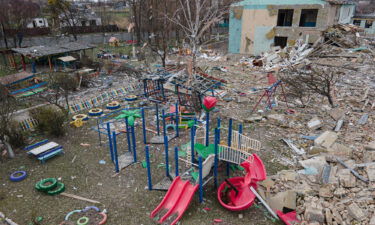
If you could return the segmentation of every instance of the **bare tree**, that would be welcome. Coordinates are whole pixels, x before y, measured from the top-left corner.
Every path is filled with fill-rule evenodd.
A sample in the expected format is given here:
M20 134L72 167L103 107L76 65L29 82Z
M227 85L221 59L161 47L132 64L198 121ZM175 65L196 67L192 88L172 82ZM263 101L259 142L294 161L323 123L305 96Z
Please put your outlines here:
M298 96L303 96L309 92L318 94L322 96L326 97L331 106L334 106L334 92L335 86L339 79L342 74L338 69L334 68L319 66L315 65L308 65L301 69L291 68L282 74L282 79L288 86L292 87Z
M76 26L77 28L79 14L78 10L74 7L73 7L71 3L65 0L48 0L48 6L47 4L48 12L49 10L51 16L55 22L53 23L59 26L64 26L68 27L70 32L73 36L75 41L77 41L77 31Z
M147 46L161 59L163 67L165 67L168 50L169 46L173 44L173 35L177 32L176 26L172 21L168 20L165 15L172 16L176 8L176 4L172 1L164 1L162 5L159 1L152 0L147 0L147 7L144 14L146 17L143 23L144 25L144 30L147 34L147 39L143 41L147 42Z
M9 143L9 136L11 131L10 129L10 125L12 121L12 117L14 112L16 111L17 103L16 99L9 95L8 91L4 86L0 84L0 143L2 143L6 146L8 153L8 154L12 159L14 157L14 153L12 148L10 144Z
M34 18L39 15L40 11L39 5L30 1L22 0L0 0L0 23L4 37L4 42L7 48L8 46L7 40L6 38L7 34L5 33L6 29L10 29L14 30L13 34L14 46L17 47L17 37L18 39L18 46L21 47L22 40L23 36L21 29L26 28L27 24Z
M78 81L72 75L62 72L56 72L54 73L50 73L49 76L49 85L48 83L49 91L47 92L42 92L39 94L39 98L47 102L56 106L63 112L67 115L68 115L69 111L69 98L70 94L77 88Z
M147 0L125 0L126 4L127 4L130 6L131 10L131 22L134 23L134 31L136 35L137 40L137 44L139 44L141 42L142 36L142 25L143 25L142 21L144 9L145 1Z
M198 49L201 44L201 40L204 34L209 31L210 28L222 20L229 9L229 2L222 4L215 0L177 0L177 8L173 16L164 15L168 18L167 19L176 24L182 31L190 46L192 53L192 58L193 66L195 69L196 56L199 49Z

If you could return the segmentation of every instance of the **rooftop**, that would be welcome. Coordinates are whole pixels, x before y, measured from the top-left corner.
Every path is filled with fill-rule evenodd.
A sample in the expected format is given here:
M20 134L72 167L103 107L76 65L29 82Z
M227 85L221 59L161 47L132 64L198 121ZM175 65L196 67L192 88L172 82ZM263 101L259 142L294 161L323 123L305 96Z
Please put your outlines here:
M70 43L58 44L51 46L35 46L24 48L12 48L12 51L23 55L27 57L42 57L46 56L55 55L72 52L82 50L94 48L96 46L75 42L68 42Z

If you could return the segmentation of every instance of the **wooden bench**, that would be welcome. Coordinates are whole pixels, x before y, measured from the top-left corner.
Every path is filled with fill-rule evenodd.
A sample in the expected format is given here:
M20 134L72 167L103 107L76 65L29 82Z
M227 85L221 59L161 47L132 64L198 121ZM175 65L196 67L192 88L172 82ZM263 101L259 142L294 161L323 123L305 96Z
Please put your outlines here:
M55 156L58 155L64 154L63 148L61 147L62 148L57 148L52 151L51 151L46 154L42 154L41 156L37 156L38 160L42 161L41 162L41 163L45 163L46 160Z
M32 145L25 147L27 148L24 149L29 151L27 153L30 155L34 155L41 163L45 163L46 160L53 157L57 155L60 155L64 153L63 148L62 146L54 142L50 142L47 139Z

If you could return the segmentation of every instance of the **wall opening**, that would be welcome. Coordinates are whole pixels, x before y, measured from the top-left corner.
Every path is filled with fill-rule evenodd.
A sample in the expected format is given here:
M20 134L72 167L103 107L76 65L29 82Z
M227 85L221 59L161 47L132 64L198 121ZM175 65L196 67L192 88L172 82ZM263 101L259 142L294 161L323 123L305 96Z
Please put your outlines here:
M361 25L361 20L354 20L353 23L354 25L359 26Z
M320 10L316 9L302 9L301 14L300 22L299 26L302 27L316 27L317 18L318 12Z
M278 17L277 26L292 26L293 17L294 11L293 9L280 9L278 12Z
M373 21L371 20L366 20L365 27L366 28L371 28L373 25Z
M279 47L283 48L287 46L287 43L288 37L284 37L278 36L280 37L275 37L274 40L274 45L277 46L281 46Z

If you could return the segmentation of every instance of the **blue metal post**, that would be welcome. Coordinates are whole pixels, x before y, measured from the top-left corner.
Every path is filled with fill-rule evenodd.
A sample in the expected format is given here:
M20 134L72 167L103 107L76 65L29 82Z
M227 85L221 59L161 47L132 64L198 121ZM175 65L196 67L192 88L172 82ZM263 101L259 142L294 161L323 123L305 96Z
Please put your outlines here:
M134 159L134 163L138 162L137 161L136 145L135 130L134 126L131 126L132 139L133 155Z
M97 127L99 139L99 144L101 147L101 135L99 123L99 119L97 118L96 122L97 120Z
M228 147L232 146L231 145L232 131L233 124L233 120L231 118L229 121L228 137ZM230 164L231 163L227 162L227 169L226 167L227 176L231 175L230 174Z
M209 146L209 122L210 118L209 115L210 115L208 111L206 113L206 141L205 145L208 146Z
M110 153L112 162L114 161L113 150L112 141L110 128L110 124L108 121L107 126L108 137L109 145Z
M147 138L146 127L145 112L144 108L143 107L141 111L142 117L142 121L143 137L143 141L146 146L147 143Z
M214 146L214 152L215 156L214 165L214 184L216 188L218 184L217 176L218 174L218 150L219 138L218 140L219 134L219 129L217 128L215 128Z
M175 104L176 111L175 109L176 115L175 121L176 125L176 137L179 137L179 114L178 103Z
M164 136L165 153L165 158L166 172L166 176L168 177L170 176L169 171L169 163L168 148L168 137L166 136Z
M132 152L132 148L130 136L130 131L128 123L128 118L125 118L126 130L126 134L127 138L128 148L129 152Z
M156 121L157 135L160 136L160 132L159 121L159 110L158 103L156 103Z
M162 119L163 131L163 135L166 136L167 136L166 128L165 113L164 108L162 111Z
M117 132L112 132L113 138L113 148L115 163L115 169L116 173L119 173L119 164L118 159L117 148L116 133Z
M150 160L149 151L149 147L147 144L145 148L146 160L147 171L148 181L148 189L151 190L152 190L152 182L151 169Z
M202 173L203 165L202 161L203 161L201 156L199 156L199 202L202 203L203 201L203 182Z
M217 118L217 128L219 128L220 130L221 124L221 119L219 118Z
M195 125L191 127L191 162L194 163L195 161L194 151L194 147L195 143L194 144L195 130Z
M175 173L176 177L179 176L179 160L178 151L178 147L175 147Z

